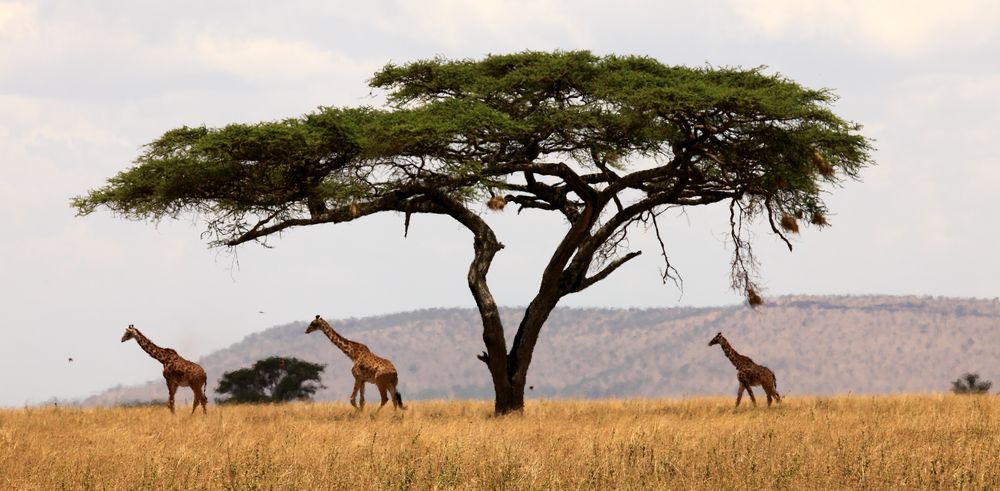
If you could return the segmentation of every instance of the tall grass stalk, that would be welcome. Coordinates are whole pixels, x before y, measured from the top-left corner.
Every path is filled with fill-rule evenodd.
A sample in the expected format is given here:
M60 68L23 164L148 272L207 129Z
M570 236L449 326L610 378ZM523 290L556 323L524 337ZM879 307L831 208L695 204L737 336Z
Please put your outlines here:
M728 489L933 488L1000 489L1000 397L929 395L866 397L790 398L778 408L732 408L732 397L670 400L539 401L529 403L524 415L492 417L492 402L411 402L408 411L396 413L388 407L375 417L370 409L359 415L347 404L298 404L267 406L211 406L208 416L170 415L165 407L87 409L35 408L0 411L0 489L564 489Z

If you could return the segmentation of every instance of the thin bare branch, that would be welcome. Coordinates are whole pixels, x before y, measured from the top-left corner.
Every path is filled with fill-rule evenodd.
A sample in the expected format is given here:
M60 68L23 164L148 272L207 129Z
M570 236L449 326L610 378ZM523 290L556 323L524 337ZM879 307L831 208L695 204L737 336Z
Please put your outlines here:
M664 242L662 238L657 219L660 213L650 210L649 212L655 233L655 235L659 243L661 252L665 265L662 274L662 280L665 285L668 279L672 280L677 288L683 292L683 281L676 269L672 265L668 255L666 252ZM671 276L671 269L675 273Z
M771 204L770 198L766 198L764 202L767 213L769 223L771 228L773 232L781 238L788 247L789 251L793 251L793 246L783 233L779 229L776 225L774 218L774 213Z

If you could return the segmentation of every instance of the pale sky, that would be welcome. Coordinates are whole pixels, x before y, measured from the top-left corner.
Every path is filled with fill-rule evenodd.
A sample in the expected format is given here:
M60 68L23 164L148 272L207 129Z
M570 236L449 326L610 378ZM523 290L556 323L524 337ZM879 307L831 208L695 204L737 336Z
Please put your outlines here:
M319 106L380 104L365 82L380 66L438 56L463 58L528 50L587 49L599 54L647 54L667 64L766 67L808 86L833 88L840 98L833 111L864 126L863 134L875 140L877 167L865 170L862 182L830 190L831 229L804 231L791 254L759 223L756 228L765 294L909 294L991 298L1000 295L1000 233L994 213L1000 202L1000 157L1000 3L993 1L869 1L739 0L712 2L644 1L577 1L243 2L0 1L0 393L0 406L14 406L89 395L110 386L158 379L160 367L136 346L118 343L124 328L132 322L155 341L193 360L265 328L318 314L334 319L435 307L474 306L465 278L471 251L471 234L447 219L415 216L407 240L402 237L402 217L384 215L348 224L289 230L270 250L247 244L234 255L206 246L194 217L154 224L124 221L104 211L78 219L68 201L130 166L142 146L175 126L272 120L301 115ZM587 291L565 299L561 305L627 307L713 306L738 303L742 297L728 289L727 209L707 208L674 215L664 224L668 251L684 279L684 291L660 284L656 242L637 233L632 244L646 253ZM536 290L540 271L561 231L561 220L508 213L489 215L506 247L497 257L489 278L499 304L524 306Z

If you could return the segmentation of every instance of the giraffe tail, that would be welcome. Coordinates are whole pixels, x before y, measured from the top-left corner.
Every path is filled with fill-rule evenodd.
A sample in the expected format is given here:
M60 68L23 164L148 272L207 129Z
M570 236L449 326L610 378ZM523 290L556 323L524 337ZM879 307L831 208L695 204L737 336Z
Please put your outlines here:
M406 408L403 404L401 393L397 391L394 388L394 394L393 396L398 407L405 410Z

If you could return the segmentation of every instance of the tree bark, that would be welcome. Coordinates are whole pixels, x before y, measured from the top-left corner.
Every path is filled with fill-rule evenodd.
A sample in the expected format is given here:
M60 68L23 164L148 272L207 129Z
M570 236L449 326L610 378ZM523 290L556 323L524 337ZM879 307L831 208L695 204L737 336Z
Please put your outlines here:
M477 357L489 367L495 391L495 413L504 414L523 407L523 389L520 407L515 401L513 388L507 373L507 363L506 342L499 310L486 283L486 275L495 253L502 248L491 232L481 237L477 236L475 240L475 256L470 268L468 279L469 286L478 307L483 323L483 340L487 350Z
M476 302L483 324L483 340L487 350L476 357L486 364L491 374L495 392L495 413L500 415L523 410L523 383L519 388L514 385L508 373L508 358L504 331L498 308L487 283L486 277L496 253L505 247L497 239L494 232L484 220L457 201L440 192L432 192L428 194L433 201L441 206L442 210L470 230L474 236L474 257L470 265L467 279L470 290Z

